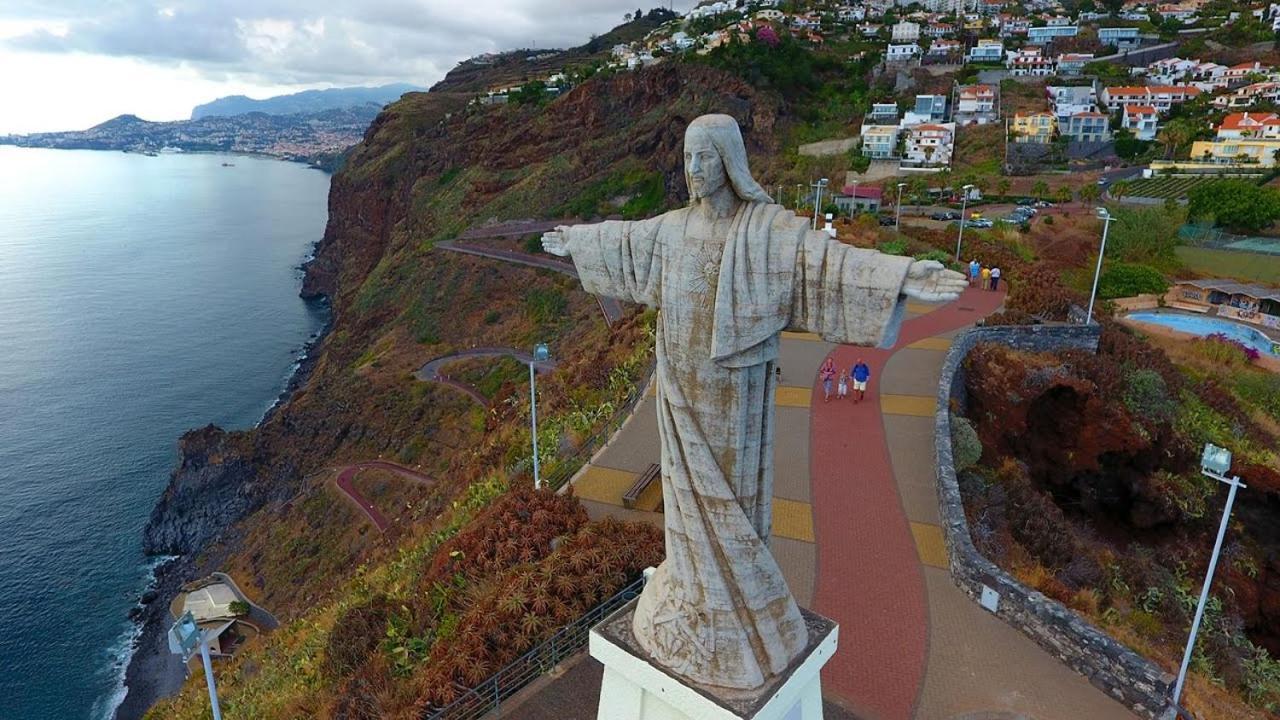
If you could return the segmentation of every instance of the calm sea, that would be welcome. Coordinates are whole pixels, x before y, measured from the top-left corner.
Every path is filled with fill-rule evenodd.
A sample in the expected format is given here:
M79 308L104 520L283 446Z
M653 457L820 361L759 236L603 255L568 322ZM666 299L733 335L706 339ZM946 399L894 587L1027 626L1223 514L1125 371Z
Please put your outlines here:
M140 552L141 531L176 459L176 440L184 430L212 422L228 428L246 428L256 423L281 391L305 343L324 325L325 310L299 300L300 265L324 230L328 176L294 163L215 155L166 155L152 157L114 152L40 150L0 147L0 720L101 718L114 708L132 631L125 616L149 578L149 565Z

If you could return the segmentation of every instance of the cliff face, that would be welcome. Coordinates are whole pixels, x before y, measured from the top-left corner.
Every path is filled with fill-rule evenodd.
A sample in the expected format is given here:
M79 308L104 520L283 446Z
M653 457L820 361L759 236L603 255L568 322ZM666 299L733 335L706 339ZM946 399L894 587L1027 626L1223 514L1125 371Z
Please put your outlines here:
M180 464L173 472L169 486L153 510L144 532L144 551L150 554L182 555L198 551L229 526L257 507L261 498L255 483L255 474L252 462L229 434L212 424L203 428L185 433L179 442Z

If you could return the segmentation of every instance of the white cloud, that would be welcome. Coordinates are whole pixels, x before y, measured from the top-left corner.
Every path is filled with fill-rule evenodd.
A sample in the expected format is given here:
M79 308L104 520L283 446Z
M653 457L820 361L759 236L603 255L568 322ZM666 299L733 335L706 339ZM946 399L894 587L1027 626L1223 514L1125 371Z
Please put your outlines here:
M401 81L430 86L461 59L480 53L527 47L571 47L613 27L638 6L630 0L469 0L333 0L327 4L306 0L225 0L221 2L120 0L53 0L7 0L0 10L0 105L0 132L79 128L128 111L150 119L185 118L193 105L221 95L241 93L256 97L316 87ZM682 0L679 10L693 4L692 0Z

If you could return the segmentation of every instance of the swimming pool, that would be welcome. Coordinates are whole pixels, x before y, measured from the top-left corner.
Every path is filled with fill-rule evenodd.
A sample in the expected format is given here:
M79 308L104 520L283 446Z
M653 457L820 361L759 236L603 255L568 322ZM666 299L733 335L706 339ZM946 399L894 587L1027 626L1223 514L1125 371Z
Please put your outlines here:
M1178 331L1203 336L1219 333L1255 349L1265 355L1280 356L1280 343L1275 342L1262 332L1240 324L1215 318L1171 313L1137 312L1125 316L1129 319L1164 326Z

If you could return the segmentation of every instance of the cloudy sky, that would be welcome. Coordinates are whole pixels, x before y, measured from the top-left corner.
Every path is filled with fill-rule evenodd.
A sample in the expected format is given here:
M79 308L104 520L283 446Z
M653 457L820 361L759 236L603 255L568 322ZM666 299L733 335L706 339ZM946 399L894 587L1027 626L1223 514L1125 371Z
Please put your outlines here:
M222 2L175 0L0 0L0 134L84 128L126 112L151 120L185 119L193 106L231 93L262 97L305 89L402 81L429 87L460 60L480 53L522 47L550 48L577 45L623 21L623 15L639 7L634 0L228 0ZM675 0L674 9L686 10L695 0Z

